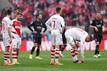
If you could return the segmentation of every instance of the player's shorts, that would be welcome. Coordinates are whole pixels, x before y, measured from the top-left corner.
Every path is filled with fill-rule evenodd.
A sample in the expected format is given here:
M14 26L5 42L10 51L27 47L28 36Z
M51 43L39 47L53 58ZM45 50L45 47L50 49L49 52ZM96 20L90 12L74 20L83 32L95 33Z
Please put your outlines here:
M52 30L51 33L52 39L51 40L53 45L61 45L62 43L62 34L57 30Z
M11 46L11 40L9 36L4 34L3 35L3 41L4 47Z
M36 43L40 45L41 45L42 39L42 35L40 34L34 34L33 39L34 39L34 43Z
M73 38L71 37L73 36L71 36L66 33L65 32L65 36L68 44L69 43L71 46L75 46L75 42Z
M95 34L94 36L94 40L97 42L101 42L102 38L102 35Z
M14 39L13 37L12 42L11 46L12 44L12 48L20 48L21 46L21 38L19 37L15 38Z

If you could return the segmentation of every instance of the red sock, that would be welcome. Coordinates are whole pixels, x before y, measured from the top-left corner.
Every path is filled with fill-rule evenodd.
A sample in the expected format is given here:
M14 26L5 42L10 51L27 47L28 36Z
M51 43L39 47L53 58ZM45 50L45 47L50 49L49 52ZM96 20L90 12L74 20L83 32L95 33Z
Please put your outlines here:
M4 52L4 64L8 64L9 63L10 57L9 52Z
M60 51L57 47L55 53L55 62L59 62L58 59L59 61L59 57Z
M55 49L51 49L51 60L54 60L55 54Z
M13 62L17 62L17 57L18 59L17 52L18 51L13 51L12 54L12 60Z

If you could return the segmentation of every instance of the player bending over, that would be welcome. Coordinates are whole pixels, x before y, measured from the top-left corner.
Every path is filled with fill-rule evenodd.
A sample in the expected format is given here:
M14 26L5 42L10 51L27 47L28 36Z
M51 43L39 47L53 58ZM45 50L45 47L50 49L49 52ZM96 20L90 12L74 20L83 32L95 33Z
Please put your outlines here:
M77 28L70 28L66 30L65 34L66 40L67 38L67 43L69 43L72 48L71 49L72 58L74 63L80 63L84 62L84 43L86 42L90 42L91 40L91 36L89 36L87 32L86 33L83 29ZM81 60L78 60L78 56L77 58L78 54L78 50L77 52L78 46L78 42L77 41L81 42L80 43L80 48L81 56Z

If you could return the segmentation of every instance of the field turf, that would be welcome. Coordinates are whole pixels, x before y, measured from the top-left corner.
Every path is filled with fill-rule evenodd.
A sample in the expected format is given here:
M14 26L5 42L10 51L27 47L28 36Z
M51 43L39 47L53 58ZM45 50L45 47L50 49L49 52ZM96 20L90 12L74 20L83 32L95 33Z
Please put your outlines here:
M20 52L19 62L21 63L20 65L8 66L4 66L3 63L3 54L1 51L0 56L0 63L1 61L0 67L0 71L107 71L107 52L105 51L106 52L101 52L101 57L99 58L93 58L93 53L95 52L91 52L87 51L89 52L85 52L85 63L81 64L75 64L72 62L70 52L65 52L63 53L65 57L60 60L60 62L64 64L63 66L50 65L49 63L50 59L50 53L48 52L41 52L41 55L40 56L44 59L40 60L36 60L35 58L35 54L34 53L34 57L31 61L28 57L29 55L29 52Z

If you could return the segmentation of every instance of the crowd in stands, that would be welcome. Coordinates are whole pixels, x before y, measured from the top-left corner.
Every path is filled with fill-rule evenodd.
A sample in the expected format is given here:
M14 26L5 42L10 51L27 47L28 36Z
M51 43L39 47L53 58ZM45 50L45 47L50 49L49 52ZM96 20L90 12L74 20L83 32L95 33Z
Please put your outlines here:
M55 13L55 7L60 6L58 7L62 7L62 12L63 10L62 16L64 17L66 25L69 26L85 26L86 28L86 30L88 30L87 27L89 27L90 22L93 18L97 12L100 12L103 16L105 24L106 27L107 25L106 26L107 22L107 0L9 0L9 2L13 5L14 9L17 7L21 7L21 8L23 11L23 18L21 20L22 22L22 26L25 27L29 24L34 20L34 16L39 13L42 13L44 17L44 22L52 15ZM0 12L0 23L2 19L5 15L5 9L2 9ZM23 39L27 39L25 38L28 37L32 38L32 35L30 35L30 37L27 33L23 32ZM14 12L13 15L14 17ZM26 36L27 34L28 36Z

